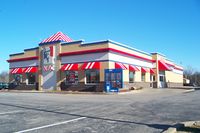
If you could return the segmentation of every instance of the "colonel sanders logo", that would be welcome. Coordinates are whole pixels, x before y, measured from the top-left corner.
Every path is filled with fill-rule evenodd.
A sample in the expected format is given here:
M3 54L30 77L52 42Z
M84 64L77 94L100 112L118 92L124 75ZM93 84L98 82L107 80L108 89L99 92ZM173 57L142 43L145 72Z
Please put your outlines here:
M43 61L44 65L49 64L53 64L54 62L54 47L52 46L47 47L43 48Z

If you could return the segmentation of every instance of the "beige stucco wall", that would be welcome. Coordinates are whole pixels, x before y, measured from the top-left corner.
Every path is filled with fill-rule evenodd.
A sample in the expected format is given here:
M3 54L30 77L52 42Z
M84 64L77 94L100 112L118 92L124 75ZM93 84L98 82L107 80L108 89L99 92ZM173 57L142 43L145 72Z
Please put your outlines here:
M108 48L108 43L104 43L95 45L83 45L83 46L79 43L75 44L68 44L61 46L62 48L61 53L70 52L81 51L88 50L97 49L104 48Z
M171 71L165 71L166 81L167 82L179 83L183 83L183 75L175 73Z
M141 71L136 71L135 74L135 82L141 82Z
M129 70L123 70L123 82L129 82Z
M150 82L150 73L148 72L146 73L145 74L145 82Z
M37 49L34 50L24 51L24 54L17 55L11 56L10 55L10 59L13 59L24 58L38 56L39 54L39 50L38 49L36 50Z

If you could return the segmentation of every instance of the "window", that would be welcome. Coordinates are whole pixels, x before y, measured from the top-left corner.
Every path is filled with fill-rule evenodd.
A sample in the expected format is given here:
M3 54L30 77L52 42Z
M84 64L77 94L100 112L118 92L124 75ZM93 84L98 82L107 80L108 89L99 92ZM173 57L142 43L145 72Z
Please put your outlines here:
M15 74L14 77L14 81L17 85L18 84L22 83L22 75L20 74Z
M142 73L141 77L141 81L145 82L145 73Z
M162 74L160 77L160 82L164 82L164 78L165 78Z
M133 83L135 80L135 72L133 71L129 71L129 83Z
M66 75L66 84L78 84L78 71L65 71Z
M99 79L100 81L99 76L99 70L87 70L85 71L86 77L86 81L87 85L89 83L99 83Z
M153 81L156 81L156 78L154 74L153 79Z
M26 74L28 82L26 83L29 85L35 84L36 80L36 77L34 73L28 73Z
M150 75L150 80L151 82L155 81L155 75L151 74Z

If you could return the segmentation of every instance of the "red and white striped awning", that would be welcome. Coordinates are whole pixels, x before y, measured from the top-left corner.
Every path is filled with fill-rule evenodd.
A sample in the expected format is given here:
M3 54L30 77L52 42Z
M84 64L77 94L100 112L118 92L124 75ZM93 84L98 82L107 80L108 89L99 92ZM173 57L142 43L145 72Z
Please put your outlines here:
M132 65L129 65L129 70L132 71L139 71L139 70L136 66Z
M150 68L150 74L155 74L155 73L154 69Z
M62 71L72 70L77 71L78 69L78 64L64 64L61 68Z
M46 39L41 42L42 43L46 43L50 42L59 41L72 42L73 40L66 35L61 32L57 32L57 33Z
M82 70L93 69L100 69L100 62L87 62L89 63L84 63L82 67Z
M127 70L128 69L125 65L121 63L115 62L115 69L120 69Z
M23 69L21 68L15 68L11 70L10 73L13 74L19 74L23 73Z
M171 71L172 69L163 61L159 60L158 63L159 70L164 71Z
M141 67L141 71L142 73L146 73L150 72L148 68Z
M23 72L26 73L35 73L39 70L38 69L37 67L29 67L25 68Z

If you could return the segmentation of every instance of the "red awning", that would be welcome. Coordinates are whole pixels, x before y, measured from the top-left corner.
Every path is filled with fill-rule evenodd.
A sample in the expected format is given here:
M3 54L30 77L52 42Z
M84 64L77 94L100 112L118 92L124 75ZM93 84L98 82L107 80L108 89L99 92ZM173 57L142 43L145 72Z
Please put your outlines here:
M82 70L93 69L100 69L100 62L87 62L89 63L84 63L82 67Z
M132 65L129 65L129 70L132 71L139 71L139 70L136 66Z
M120 63L117 63L116 61L115 65L115 69L124 69L124 70L128 69L124 64Z
M26 69L22 72L27 73L35 73L39 70L38 69L37 67L29 67L25 68Z
M78 64L64 64L61 69L63 71L71 70L76 71L78 70Z
M150 74L155 74L155 72L151 67L150 72Z
M162 61L159 60L158 63L159 70L164 71L171 71L171 69L167 64Z
M148 68L145 68L141 67L141 72L144 73L150 72Z
M21 68L15 68L11 70L11 74L19 74L23 73L23 69Z

